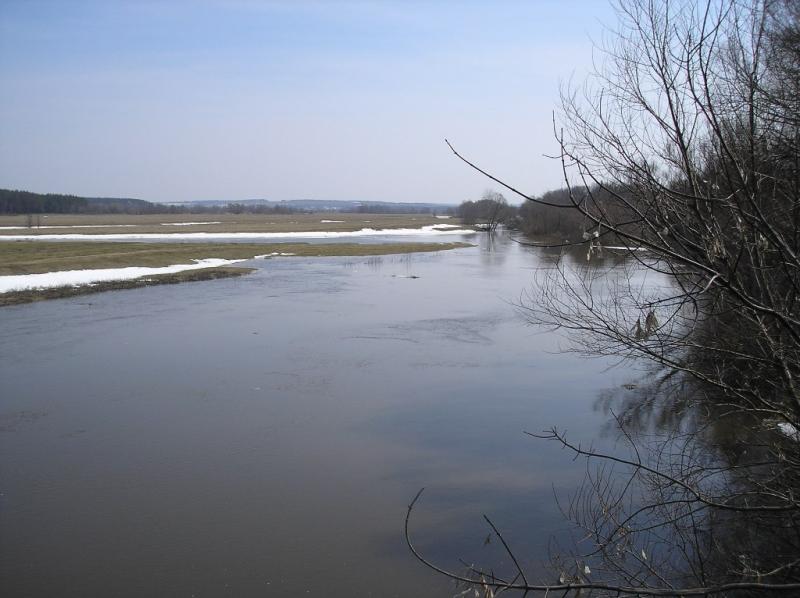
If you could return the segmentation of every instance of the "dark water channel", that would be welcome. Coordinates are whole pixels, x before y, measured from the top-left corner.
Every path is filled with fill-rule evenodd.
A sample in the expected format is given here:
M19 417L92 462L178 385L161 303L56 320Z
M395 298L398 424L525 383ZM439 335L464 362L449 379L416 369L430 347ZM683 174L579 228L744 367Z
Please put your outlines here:
M259 272L243 278L123 291L0 309L0 594L4 596L452 596L453 586L415 561L404 544L402 528L406 505L422 486L428 487L411 526L419 549L444 566L504 560L496 542L484 547L487 530L480 514L488 513L530 568L546 558L548 538L568 529L553 500L553 489L566 492L582 479L586 466L557 447L523 434L557 425L568 429L572 438L603 444L607 416L593 408L599 392L627 383L634 374L603 361L556 353L560 338L528 327L512 305L532 282L535 269L551 267L551 261L515 243L499 240L489 247L484 239L481 247L439 253L375 258L277 259L255 262Z

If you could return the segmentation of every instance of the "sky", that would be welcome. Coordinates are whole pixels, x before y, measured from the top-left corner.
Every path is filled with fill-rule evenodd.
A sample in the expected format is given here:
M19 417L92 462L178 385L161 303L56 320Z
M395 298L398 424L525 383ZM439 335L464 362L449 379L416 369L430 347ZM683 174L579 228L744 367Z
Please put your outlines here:
M0 1L0 188L104 197L133 197L155 201L270 199L308 199L458 203L499 187L458 160L445 145L445 137L467 158L529 193L538 194L561 185L562 176L553 135L553 112L558 103L559 85L580 82L592 68L593 46L616 18L606 0L448 1L437 2L196 0Z

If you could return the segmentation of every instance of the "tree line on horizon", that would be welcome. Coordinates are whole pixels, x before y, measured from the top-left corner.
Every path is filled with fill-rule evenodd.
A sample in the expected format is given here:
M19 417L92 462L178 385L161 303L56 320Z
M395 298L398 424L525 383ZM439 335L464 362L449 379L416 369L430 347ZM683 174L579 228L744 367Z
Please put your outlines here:
M55 214L132 214L136 215L153 214L278 214L311 213L319 210L284 202L277 203L231 202L211 205L194 203L184 205L164 204L130 198L92 198L63 194L43 194L20 190L0 189L0 214L18 215ZM373 202L354 205L350 207L344 206L329 210L338 212L402 214L431 214L436 213L453 214L453 207L443 206L441 210L428 205Z

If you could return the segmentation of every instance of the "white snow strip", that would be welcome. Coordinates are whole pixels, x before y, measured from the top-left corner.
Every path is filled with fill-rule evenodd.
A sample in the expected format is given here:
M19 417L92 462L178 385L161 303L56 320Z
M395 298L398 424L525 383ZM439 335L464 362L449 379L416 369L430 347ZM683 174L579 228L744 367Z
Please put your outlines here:
M342 223L346 221L338 220L320 220L320 223Z
M438 219L449 219L452 217L449 215L436 215L435 217Z
M294 238L322 239L335 238L381 236L417 236L448 235L468 235L475 234L474 230L459 229L453 225L438 224L426 226L419 228L397 229L378 229L365 228L355 231L318 231L296 232L242 232L218 233L206 232L184 233L131 233L85 234L74 233L58 234L28 235L0 235L0 241L22 241L78 240L89 241L170 239L181 240L251 239Z
M602 249L615 250L639 251L649 251L649 249L644 247L635 247L615 246L602 246Z
M790 423L786 422L779 422L777 425L778 429L786 436L796 441L800 439L800 432L795 426Z
M257 255L252 259L265 259L270 257L283 256L295 256L296 254L295 253L277 252L272 252L274 253Z
M0 231L6 230L41 229L56 229L109 228L132 227L140 227L151 226L147 223L139 224L108 224L86 225L62 225L24 226L0 226ZM197 222L182 222L170 223L164 222L158 224L162 226L191 226L224 224L220 221L199 221Z
M240 259L233 260L214 258L195 260L190 264L181 264L162 267L134 267L61 271L38 274L0 276L0 293L33 289L41 289L68 286L79 286L100 282L135 279L144 276L173 273L204 268L224 266L244 261Z
M454 229L456 229L460 227L458 225L448 224L436 224L438 225L433 225L433 227L439 230Z
M0 226L0 230L41 229L62 229L85 228L107 228L130 227L141 226L134 224L103 224L99 225L55 225L33 226L30 227L26 226Z
M222 224L222 221L203 221L201 222L186 222L164 223L165 222L159 223L163 226L182 226L205 225L213 225Z

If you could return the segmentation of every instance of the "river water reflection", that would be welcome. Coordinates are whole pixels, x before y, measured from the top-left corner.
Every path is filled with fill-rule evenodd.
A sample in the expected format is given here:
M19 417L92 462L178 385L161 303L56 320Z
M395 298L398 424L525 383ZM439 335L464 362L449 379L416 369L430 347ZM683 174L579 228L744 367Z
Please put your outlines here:
M0 592L5 596L451 596L451 584L413 560L401 535L406 506L422 485L428 488L415 514L412 532L421 551L444 566L459 568L458 557L473 562L502 558L495 543L484 546L487 530L480 514L488 513L531 568L546 558L548 537L568 529L553 500L553 489L566 492L582 479L586 466L555 446L523 434L556 425L568 429L572 438L601 444L605 417L592 408L600 390L623 385L633 374L604 362L556 352L563 342L557 335L528 328L514 306L538 269L552 267L552 260L509 240L480 240L481 246L442 253L374 258L277 259L254 262L258 272L242 278L116 292L0 309Z

